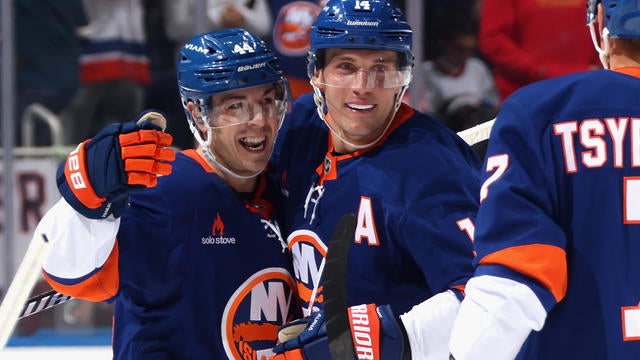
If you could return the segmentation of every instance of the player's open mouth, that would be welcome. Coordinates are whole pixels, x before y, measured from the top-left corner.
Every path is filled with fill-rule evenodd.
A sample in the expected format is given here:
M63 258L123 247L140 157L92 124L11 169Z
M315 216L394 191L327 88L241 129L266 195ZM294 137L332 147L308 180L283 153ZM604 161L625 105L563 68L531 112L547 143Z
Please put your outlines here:
M267 137L263 136L261 137L244 137L239 140L239 141L243 147L244 147L250 151L259 151L265 148L266 138Z

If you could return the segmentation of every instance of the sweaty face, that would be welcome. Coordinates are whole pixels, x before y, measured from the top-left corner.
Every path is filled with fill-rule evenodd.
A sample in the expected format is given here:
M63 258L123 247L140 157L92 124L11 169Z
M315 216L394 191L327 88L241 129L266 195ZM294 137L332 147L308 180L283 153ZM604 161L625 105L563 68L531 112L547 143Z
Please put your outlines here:
M274 142L278 131L280 118L279 112L275 110L277 100L274 84L266 84L258 86L217 94L212 99L212 109L211 122L214 127L212 136L211 149L218 162L238 175L247 176L258 172L265 168L272 152Z
M384 132L393 112L396 94L400 91L400 86L403 82L401 78L402 74L397 71L397 55L394 51L380 50L348 49L327 49L326 54L326 62L324 68L318 71L313 80L324 93L329 116L328 122L334 132L348 142L357 145L367 144L375 140ZM334 138L335 151L344 152L354 151L350 146ZM398 84L398 86L389 87L383 84Z

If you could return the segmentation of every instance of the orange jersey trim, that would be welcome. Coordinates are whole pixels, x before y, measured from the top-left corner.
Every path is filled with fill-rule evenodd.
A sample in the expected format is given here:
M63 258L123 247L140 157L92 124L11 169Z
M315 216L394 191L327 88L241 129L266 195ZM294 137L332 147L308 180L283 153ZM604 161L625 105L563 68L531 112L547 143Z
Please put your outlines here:
M640 78L640 67L620 67L612 70L614 71L638 78Z
M483 257L479 262L480 265L496 264L505 266L517 272L532 278L539 282L550 291L558 302L562 300L566 294L567 290L568 274L567 268L566 253L562 248L556 246L543 244L533 244L510 247Z
M465 294L466 285L455 285L450 287L452 288L450 289L455 289L461 292L463 296L467 296Z
M214 171L210 164L194 149L188 149L182 151L185 155L191 158L201 165L204 170L209 173L215 172Z
M88 278L77 284L71 285L67 285L59 283L50 277L47 273L43 271L43 275L46 281L57 291L63 294L77 298L97 302L105 301L115 296L119 288L119 271L118 267L119 253L117 240L113 249L107 260L100 271Z
M320 177L319 184L322 185L324 181L333 180L337 178L337 165L340 160L359 156L381 145L395 129L408 120L415 112L415 110L406 104L402 103L395 116L392 123L381 138L374 144L370 147L347 154L341 155L333 155L334 150L333 135L331 131L329 131L328 144L328 151L325 158L332 163L329 172L325 173L325 162L322 162L316 169L316 171ZM330 114L326 114L325 119L328 124L331 123L331 118Z

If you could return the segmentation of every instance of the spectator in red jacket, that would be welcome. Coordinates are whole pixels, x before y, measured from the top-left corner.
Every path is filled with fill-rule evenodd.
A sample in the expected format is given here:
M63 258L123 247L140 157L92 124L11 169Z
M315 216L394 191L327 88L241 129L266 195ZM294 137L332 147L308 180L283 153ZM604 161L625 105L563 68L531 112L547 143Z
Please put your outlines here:
M491 65L496 85L503 99L519 88L532 82L569 73L588 70L600 66L597 55L593 50L588 32L584 31L585 0L483 0L479 34L479 48L481 53Z

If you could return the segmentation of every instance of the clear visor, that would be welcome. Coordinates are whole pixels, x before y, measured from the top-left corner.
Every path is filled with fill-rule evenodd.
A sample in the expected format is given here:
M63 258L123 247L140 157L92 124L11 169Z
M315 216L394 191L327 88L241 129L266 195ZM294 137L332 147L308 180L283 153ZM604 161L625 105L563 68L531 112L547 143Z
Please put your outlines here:
M399 70L368 70L362 69L345 71L345 70L325 72L323 77L317 81L318 84L331 87L352 88L383 89L381 88L397 88L410 85L411 77L411 68L407 67Z
M274 90L264 94L259 100L252 100L242 97L232 97L219 101L213 100L212 108L207 112L206 121L211 128L222 128L232 126L245 124L255 119L260 118L266 121L272 121L277 122L277 129L280 126L288 107L286 88L281 86L283 84L278 84L274 86Z
M215 105L210 117L209 125L213 128L219 128L244 124L253 120L257 117L260 117L266 121L280 121L286 111L285 101L281 100L271 99L264 99L255 103L251 103L247 100L242 100L238 99L225 101L221 104Z

